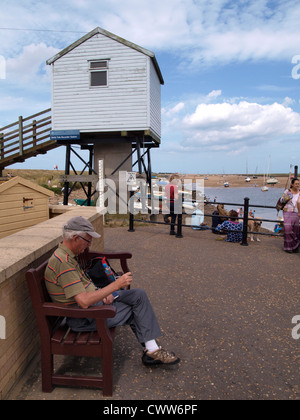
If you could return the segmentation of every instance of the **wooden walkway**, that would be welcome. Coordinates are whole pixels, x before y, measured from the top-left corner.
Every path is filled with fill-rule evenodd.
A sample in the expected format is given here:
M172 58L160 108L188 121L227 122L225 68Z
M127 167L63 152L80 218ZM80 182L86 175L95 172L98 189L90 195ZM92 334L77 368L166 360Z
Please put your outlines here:
M18 162L22 162L31 157L46 153L50 150L60 146L55 140L50 140L51 120L51 108L50 108L25 118L24 119L21 115L17 121L0 129L0 176L3 169L8 166Z

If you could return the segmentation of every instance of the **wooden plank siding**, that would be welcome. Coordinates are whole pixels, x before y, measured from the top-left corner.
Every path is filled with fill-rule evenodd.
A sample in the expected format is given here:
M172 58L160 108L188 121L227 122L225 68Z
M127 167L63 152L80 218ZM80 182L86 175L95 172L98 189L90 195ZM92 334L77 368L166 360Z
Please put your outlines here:
M49 197L53 195L53 193L33 184L26 180L23 180L17 177L5 183L0 186L0 238L2 238L49 219ZM42 192L43 189L45 193Z
M150 68L149 81L150 85L149 89L150 95L150 118L149 125L153 133L161 139L161 88L160 83L158 78L152 61L150 60L149 65L150 63Z
M161 110L160 95L160 81L150 57L122 43L98 33L93 36L55 61L52 65L52 129L57 130L78 129L82 132L107 132L152 130L160 139L160 114ZM90 87L90 79L89 62L93 60L108 60L108 87Z

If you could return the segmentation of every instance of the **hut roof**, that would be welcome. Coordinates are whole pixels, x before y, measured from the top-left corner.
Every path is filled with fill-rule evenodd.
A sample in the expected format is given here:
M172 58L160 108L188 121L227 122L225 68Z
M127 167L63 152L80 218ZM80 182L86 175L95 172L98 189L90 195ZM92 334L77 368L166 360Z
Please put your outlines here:
M138 51L150 57L152 60L159 78L161 84L164 85L164 80L160 69L154 53L146 49L120 37L97 26L96 28L73 43L67 47L62 50L51 58L47 60L46 64L50 65L60 58L92 37L97 34L101 34L114 40L120 43Z

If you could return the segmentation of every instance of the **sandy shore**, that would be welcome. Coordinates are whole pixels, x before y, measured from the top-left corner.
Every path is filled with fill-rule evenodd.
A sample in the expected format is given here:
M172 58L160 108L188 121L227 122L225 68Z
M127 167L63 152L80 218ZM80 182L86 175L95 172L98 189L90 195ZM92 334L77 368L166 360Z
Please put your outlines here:
M246 183L245 179L245 175L207 175L209 176L201 175L194 175L190 174L183 177L186 179L204 179L205 187L224 187L224 182L228 182L231 188L258 187L262 187L264 184L264 176L258 176L256 180L251 176L249 177L251 181ZM277 188L284 189L287 181L287 176L280 176L275 178L280 182L274 185L269 185L269 188Z
M220 174L210 175L180 174L180 178L190 179L194 181L197 179L204 179L205 187L223 187L225 181L229 183L230 188L253 187L262 187L264 183L264 179L263 176L258 176L256 180L251 176L249 176L251 182L245 182L246 175L224 175ZM64 174L64 171L42 170L25 170L7 169L3 171L3 175L7 175L9 173L14 176L20 176L35 182L40 183L42 179L44 183L47 183L48 179L52 179L54 183L58 183L59 176ZM284 176L275 176L279 183L275 185L269 185L269 188L277 188L284 189L287 181L287 175Z

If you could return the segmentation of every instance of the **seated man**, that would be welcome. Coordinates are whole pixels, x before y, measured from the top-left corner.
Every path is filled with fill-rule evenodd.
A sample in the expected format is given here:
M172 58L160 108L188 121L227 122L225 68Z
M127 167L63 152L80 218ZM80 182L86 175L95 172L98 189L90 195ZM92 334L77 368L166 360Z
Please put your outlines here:
M63 228L63 241L50 259L45 272L45 281L48 292L54 302L70 305L76 305L82 308L98 305L111 304L116 307L116 317L107 320L107 326L110 328L123 325L130 325L138 340L145 347L142 359L144 364L150 366L159 364L172 365L181 361L174 354L163 349L157 345L156 338L162 334L152 307L144 290L140 289L120 290L132 284L132 273L127 273L105 287L97 290L90 278L87 277L76 258L80 254L84 252L87 247L91 245L92 238L100 238L99 234L95 232L91 223L82 217L73 217ZM95 319L67 318L67 324L74 331L96 331ZM116 300L112 294L117 291L118 295Z

